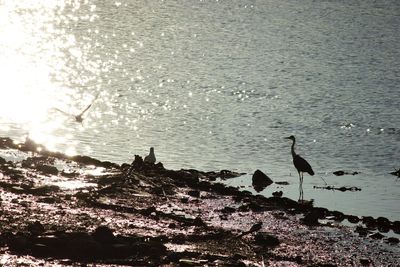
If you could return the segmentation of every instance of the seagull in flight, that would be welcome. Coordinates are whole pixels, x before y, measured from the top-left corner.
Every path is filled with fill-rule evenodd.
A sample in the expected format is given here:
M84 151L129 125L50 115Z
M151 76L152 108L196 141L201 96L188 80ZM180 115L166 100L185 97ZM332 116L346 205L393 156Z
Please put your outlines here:
M81 123L83 122L83 116L90 108L96 99L97 99L98 95L93 99L93 100L81 113L77 114L78 115L68 113L60 109L56 108L53 108L56 110L68 116L73 116L76 122Z

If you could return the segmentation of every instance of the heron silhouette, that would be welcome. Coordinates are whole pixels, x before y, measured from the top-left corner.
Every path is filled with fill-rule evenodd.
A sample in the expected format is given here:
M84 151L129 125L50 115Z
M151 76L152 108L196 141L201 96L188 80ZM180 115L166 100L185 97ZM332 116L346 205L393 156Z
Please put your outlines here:
M294 136L292 135L284 138L294 141L293 142L291 148L292 157L293 159L293 163L298 172L300 181L299 186L300 195L299 199L303 200L303 190L302 186L303 180L303 173L305 172L311 175L312 177L314 174L314 172L310 164L303 158L300 155L296 154L294 148L296 140Z

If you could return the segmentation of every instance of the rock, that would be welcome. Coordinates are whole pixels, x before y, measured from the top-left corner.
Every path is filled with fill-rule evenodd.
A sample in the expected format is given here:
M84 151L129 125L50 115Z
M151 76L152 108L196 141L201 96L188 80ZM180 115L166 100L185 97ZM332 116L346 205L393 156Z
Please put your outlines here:
M348 214L347 219L349 222L354 224L359 222L360 221L359 217L353 215L349 215Z
M390 222L387 218L383 217L378 217L376 221L379 228L390 228Z
M400 232L400 221L394 221L392 224L392 228L395 233L399 234Z
M345 172L340 170L338 171L333 172L333 174L337 176L341 176L345 174Z
M348 175L356 175L360 173L356 171L352 172L345 171L341 170L339 170L332 173L337 176Z
M0 165L3 165L7 163L7 162L4 158L0 157Z
M196 226L206 226L205 222L199 217L196 217L193 222L193 225Z
M221 211L223 213L230 214L235 212L236 210L235 208L229 207L228 206L224 207Z
M302 221L305 225L312 226L319 225L319 224L318 220L319 216L317 212L312 211L308 213L307 213L302 220Z
M363 266L367 266L371 264L371 260L365 258L361 258L360 260L360 264Z
M113 232L109 227L105 226L99 226L99 227L95 229L95 230L92 234L93 239L100 243L105 244L109 244L114 242L114 237L115 239Z
M399 239L395 237L389 237L387 240L388 243L393 244L398 244L399 243Z
M258 192L262 191L264 188L272 184L273 182L268 176L261 171L260 170L256 170L253 175L252 178L252 184L255 190Z
M369 233L371 232L368 230L368 229L361 226L357 226L355 230L355 232L356 232L361 236L365 236Z
M368 237L375 239L381 239L385 236L383 235L378 232L373 234L372 234Z
M345 217L343 213L339 211L333 211L330 213L334 216L335 220L336 221L340 222L344 220Z
M29 189L27 191L32 194L37 195L45 195L49 194L53 192L57 192L60 191L60 187L53 185L44 185L42 186L41 186Z
M39 221L35 221L35 222L28 224L27 229L32 235L36 236L42 234L45 230L43 226Z
M376 221L373 217L369 216L364 216L363 218L362 216L362 221L367 227L368 228L372 229L376 228Z
M276 237L272 235L265 232L258 232L255 236L255 241L257 245L268 247L274 247L279 245L280 243L279 239Z
M283 193L282 191L276 191L271 194L275 197L282 197Z
M400 177L400 167L399 169L394 171L395 172L390 172L390 174Z
M188 195L194 197L199 198L200 196L200 191L196 190L190 190L189 192L188 190Z
M59 172L57 168L53 166L47 165L40 165L36 167L37 170L45 174L54 175L58 175Z

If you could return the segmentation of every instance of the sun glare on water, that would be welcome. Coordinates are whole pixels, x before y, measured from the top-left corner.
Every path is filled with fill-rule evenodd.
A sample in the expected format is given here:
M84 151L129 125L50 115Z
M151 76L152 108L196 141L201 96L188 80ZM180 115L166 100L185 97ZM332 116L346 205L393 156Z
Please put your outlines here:
M65 116L50 117L53 108L59 106L67 106L71 98L66 97L70 90L53 79L55 70L59 69L65 64L65 59L60 52L63 48L59 38L53 22L58 10L63 8L63 1L0 1L0 8L0 126L0 130L7 130L8 125L18 125L33 140L44 145L49 149L56 149L57 145L66 141L66 137L55 133L55 129L60 129L65 121ZM70 155L76 150L71 146L67 149Z

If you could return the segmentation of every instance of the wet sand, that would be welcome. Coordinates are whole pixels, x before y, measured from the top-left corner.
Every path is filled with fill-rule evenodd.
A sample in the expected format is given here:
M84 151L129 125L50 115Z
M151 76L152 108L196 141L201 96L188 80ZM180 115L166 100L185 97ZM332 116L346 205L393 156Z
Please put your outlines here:
M384 218L358 217L315 207L283 197L265 197L214 182L217 177L230 178L241 174L228 171L204 172L193 170L167 170L160 164L146 164L139 156L130 164L119 165L111 162L104 162L85 156L68 157L60 153L52 153L32 142L17 145L10 138L0 138L0 150L14 160L0 158L0 265L11 266L22 264L30 266L92 264L99 266L204 266L399 266L400 245L395 233L400 233L400 221L392 222ZM342 220L355 223L351 226L343 226Z

